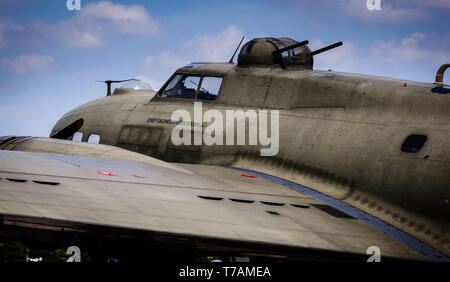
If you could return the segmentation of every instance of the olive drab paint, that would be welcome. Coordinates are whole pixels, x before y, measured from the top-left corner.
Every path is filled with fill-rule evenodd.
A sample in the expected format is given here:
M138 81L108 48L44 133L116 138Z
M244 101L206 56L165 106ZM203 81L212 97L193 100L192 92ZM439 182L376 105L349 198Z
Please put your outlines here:
M238 167L273 175L305 186L340 200L383 220L450 256L450 207L448 203L450 196L450 97L447 86L355 74L313 70L314 56L341 45L342 41L312 52L306 41L300 42L287 38L256 38L243 45L238 56L238 63L193 63L177 70L158 91L115 91L112 95L89 102L66 113L52 129L50 137L64 136L71 138L64 129L82 119L81 127L73 129L83 133L82 141L86 142L90 134L100 135L100 144L112 145L168 161ZM198 86L190 86L187 98L177 97L185 88L175 85L169 94L165 89L176 75L197 77ZM210 77L223 78L218 93L202 88L202 79ZM422 144L404 144L411 135L425 137ZM233 123L237 115L246 121ZM402 147L412 147L402 152Z

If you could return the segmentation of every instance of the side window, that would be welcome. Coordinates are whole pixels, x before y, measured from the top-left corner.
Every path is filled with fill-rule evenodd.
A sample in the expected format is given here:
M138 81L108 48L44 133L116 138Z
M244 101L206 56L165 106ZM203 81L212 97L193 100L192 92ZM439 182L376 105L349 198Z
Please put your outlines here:
M74 135L73 135L71 140L76 142L80 142L82 141L83 133L81 132L75 132Z
M199 84L200 80L200 76L192 76L177 74L173 78L166 87L161 93L161 97L168 97L179 98L192 99L195 97Z
M100 136L95 134L90 134L88 138L88 142L87 140L88 143L99 144L100 140Z
M410 153L416 153L420 151L425 143L428 137L424 135L420 135L414 134L413 135L409 135L404 141L401 147L401 151L403 152Z
M219 77L204 77L202 81L202 82L197 98L203 100L216 100L217 97L222 83L223 78Z

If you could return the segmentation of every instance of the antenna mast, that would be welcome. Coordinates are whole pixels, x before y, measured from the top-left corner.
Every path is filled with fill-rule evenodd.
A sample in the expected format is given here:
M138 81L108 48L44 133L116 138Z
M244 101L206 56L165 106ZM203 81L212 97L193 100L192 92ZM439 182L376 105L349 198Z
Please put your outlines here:
M235 55L239 48L245 37L246 36L243 36L240 42L232 56L228 63L232 63Z

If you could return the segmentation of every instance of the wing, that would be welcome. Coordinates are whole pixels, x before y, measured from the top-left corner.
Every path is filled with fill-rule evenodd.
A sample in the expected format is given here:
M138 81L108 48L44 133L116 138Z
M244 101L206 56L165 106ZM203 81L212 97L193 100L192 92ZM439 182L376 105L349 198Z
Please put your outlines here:
M160 251L165 246L170 246L171 251L180 250L197 255L217 255L230 254L234 256L269 257L282 260L347 259L367 260L366 250L371 246L378 246L383 258L392 258L424 260L424 256L402 243L362 221L339 211L323 202L305 194L261 177L230 168L199 165L174 165L158 161L150 162L29 152L0 151L0 212L3 223L0 227L3 236L81 245L86 249L110 242L124 246L124 242L130 242L126 248L136 247L147 255L156 249Z

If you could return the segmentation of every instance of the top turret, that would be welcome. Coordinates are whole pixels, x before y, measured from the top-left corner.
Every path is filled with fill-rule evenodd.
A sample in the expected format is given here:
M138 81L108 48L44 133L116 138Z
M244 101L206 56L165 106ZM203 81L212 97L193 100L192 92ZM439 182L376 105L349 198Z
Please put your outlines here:
M241 50L238 57L238 64L241 66L260 65L264 65L268 66L273 65L279 65L284 68L291 67L300 67L313 68L313 60L310 48L306 45L308 41L299 42L288 38L275 38L269 37L267 38L256 38L251 40L244 45Z

